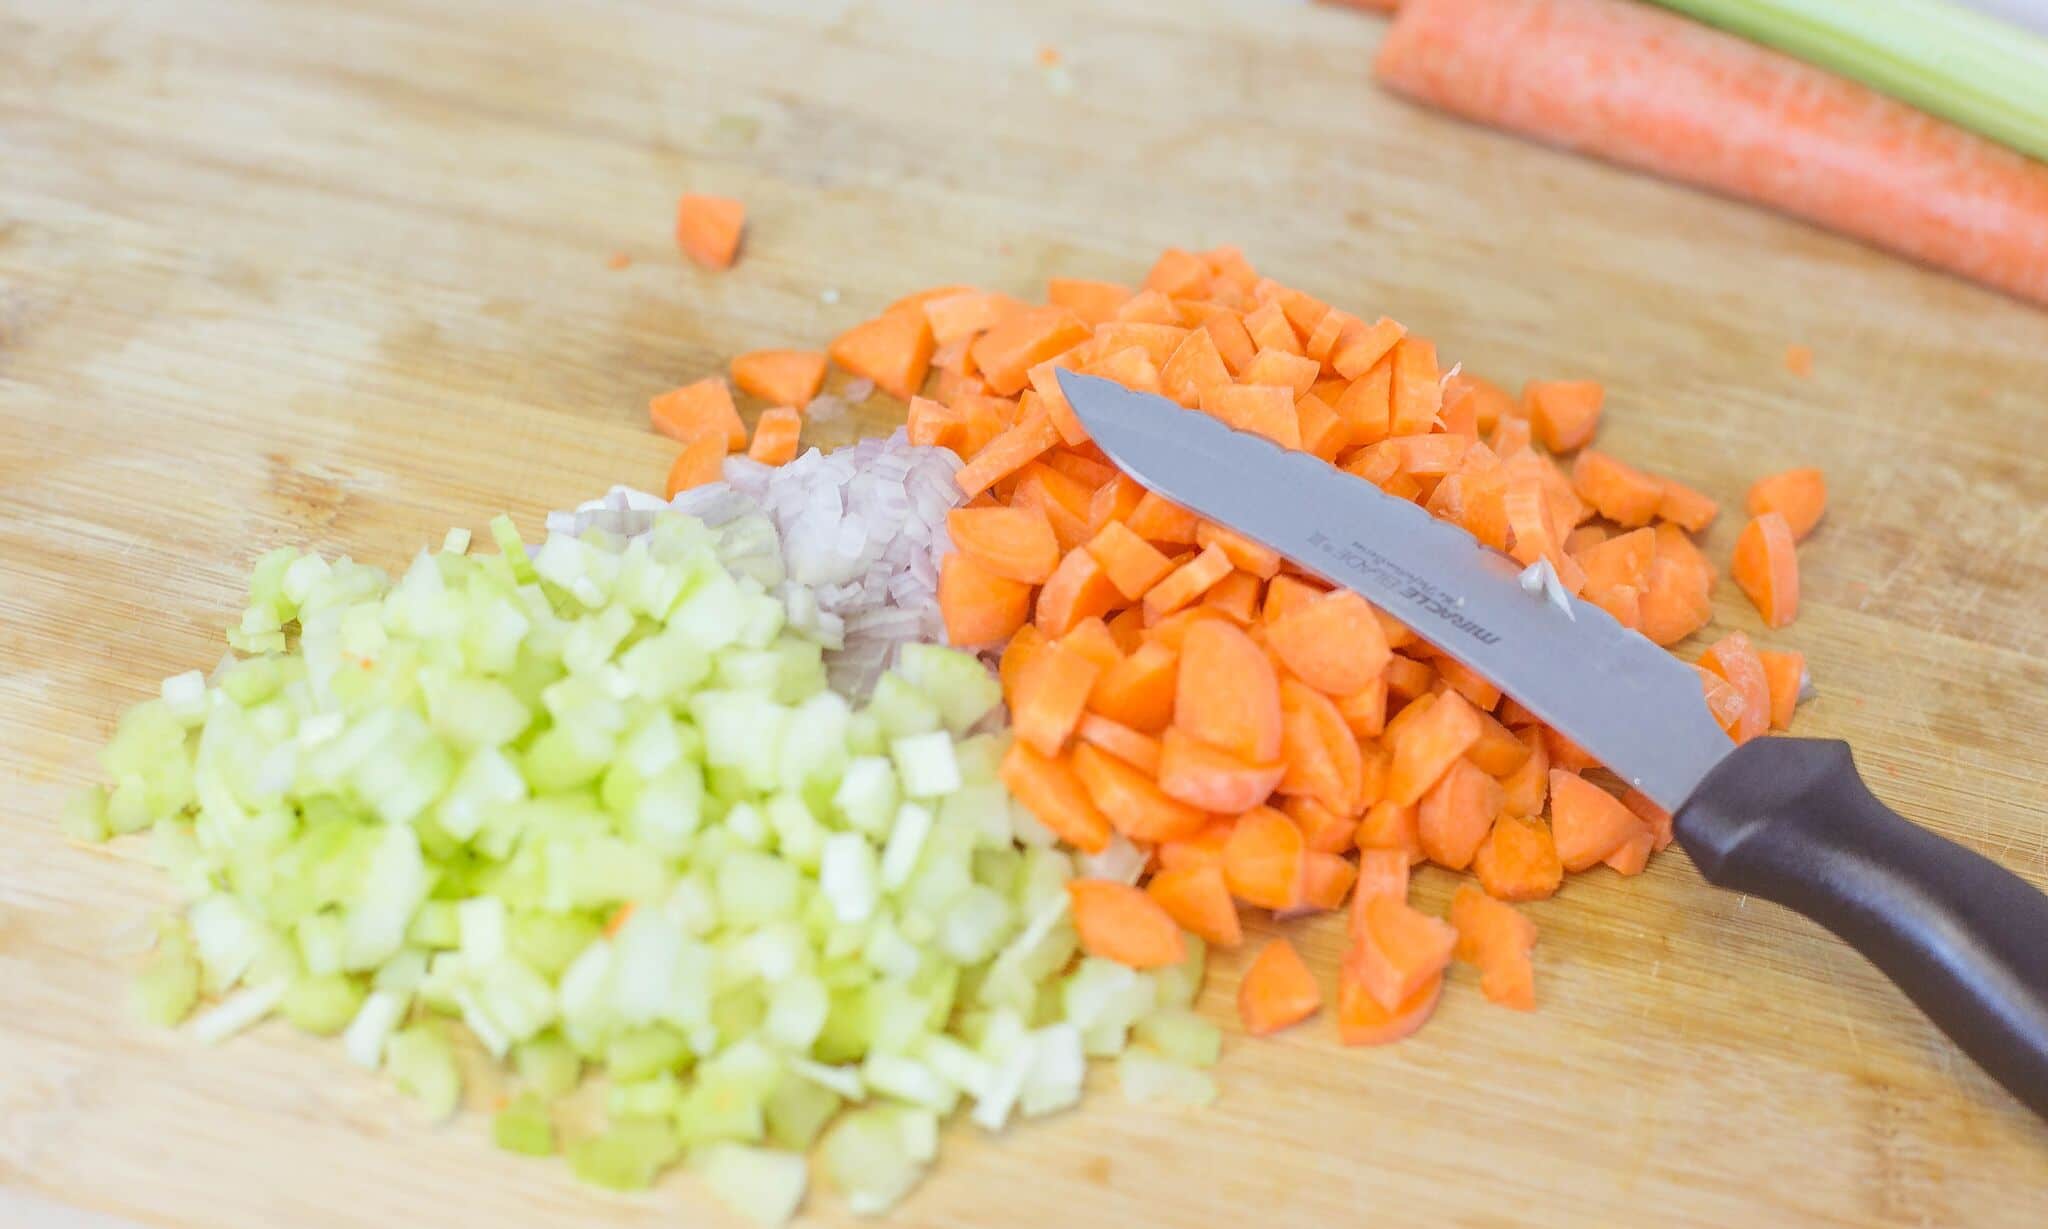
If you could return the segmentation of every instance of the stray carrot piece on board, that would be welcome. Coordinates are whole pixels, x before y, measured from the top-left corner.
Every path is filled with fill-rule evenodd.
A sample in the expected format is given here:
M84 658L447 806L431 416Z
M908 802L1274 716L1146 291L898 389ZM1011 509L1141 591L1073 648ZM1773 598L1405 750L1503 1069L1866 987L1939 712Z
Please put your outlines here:
M1819 522L1825 511L1827 496L1825 474L1819 469L1810 467L1790 470L1758 479L1749 489L1745 498L1746 511L1754 517L1775 511L1783 516L1796 541L1805 538Z
M799 447L802 421L798 410L785 406L778 406L763 411L757 420L753 437L748 449L748 455L751 459L770 466L784 465L795 457Z
M650 418L655 431L686 444L700 435L711 434L719 437L726 452L742 451L747 445L747 430L739 416L726 381L718 377L709 377L653 397L649 402Z
M671 500L680 492L721 480L723 460L726 454L726 443L719 434L707 433L689 440L668 471L665 483L665 493Z
M1142 970L1173 966L1186 960L1186 944L1181 929L1155 899L1134 886L1110 880L1078 878L1067 882L1072 919L1081 946L1088 954Z
M1247 968L1240 985L1238 1002L1241 1021L1249 1034L1264 1036L1278 1031L1313 1015L1323 1005L1321 992L1312 974L1296 950L1283 938L1276 938L1260 951Z
M1700 666L1719 675L1735 688L1742 700L1742 709L1731 735L1738 744L1760 736L1769 730L1773 703L1768 673L1762 660L1746 635L1738 631L1731 633L1708 648L1698 661Z
M1536 941L1536 926L1511 906L1463 884L1453 896L1448 917L1457 934L1456 958L1479 966L1482 992L1489 1001L1519 1010L1535 1009L1533 970L1530 954Z
M828 365L827 355L818 352L781 349L756 351L735 356L730 363L731 382L742 391L775 405L801 409L817 396L823 385Z
M1458 935L1449 924L1416 910L1401 899L1390 894L1374 896L1367 901L1359 924L1353 924L1353 944L1345 959L1354 963L1356 974L1372 997L1384 1008L1396 1009L1449 965Z
M1554 453L1576 450L1590 441L1595 433L1602 407L1605 390L1596 381L1533 381L1525 387L1524 398L1532 428L1547 450Z
M675 237L679 247L690 259L702 266L716 270L728 269L734 262L744 227L746 209L744 203L733 198L685 193L679 198L675 226Z
M1441 996L1443 973L1436 974L1393 1010L1386 1009L1374 997L1358 973L1356 963L1347 956L1340 967L1338 1016L1340 1041L1347 1046L1390 1044L1412 1035L1432 1014Z
M1486 893L1500 900L1523 901L1549 898L1561 884L1564 871L1548 826L1535 815L1503 813L1494 822L1486 840L1479 846L1472 859L1472 869Z
M1790 624L1796 616L1799 602L1799 576L1795 548L1795 537L1784 515L1773 510L1748 521L1736 542L1730 572L1754 605L1767 626L1779 629Z
M1662 481L1663 488L1656 514L1658 519L1672 523L1687 531L1696 533L1706 530L1718 513L1718 502L1687 486L1665 477Z
M1770 728L1779 730L1788 729L1805 686L1806 668L1803 655L1797 652L1760 650L1758 654L1767 678L1770 708Z

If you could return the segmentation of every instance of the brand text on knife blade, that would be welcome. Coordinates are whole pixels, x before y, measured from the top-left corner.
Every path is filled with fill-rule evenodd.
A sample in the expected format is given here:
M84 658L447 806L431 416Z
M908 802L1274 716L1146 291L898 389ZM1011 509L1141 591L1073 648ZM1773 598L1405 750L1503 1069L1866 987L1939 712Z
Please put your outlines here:
M1307 540L1329 560L1350 573L1371 579L1379 591L1396 593L1406 604L1433 617L1443 624L1483 644L1498 644L1499 636L1457 610L1455 599L1446 598L1434 585L1359 541L1339 542L1316 530Z

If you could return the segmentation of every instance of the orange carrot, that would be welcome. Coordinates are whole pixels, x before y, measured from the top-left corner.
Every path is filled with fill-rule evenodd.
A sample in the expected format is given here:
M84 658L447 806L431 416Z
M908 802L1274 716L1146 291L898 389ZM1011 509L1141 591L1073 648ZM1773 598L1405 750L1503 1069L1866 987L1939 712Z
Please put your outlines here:
M1056 305L1017 312L986 331L971 344L970 352L990 387L1002 396L1019 392L1028 384L1029 370L1087 339L1090 329L1072 312Z
M1084 713L1075 728L1074 736L1079 740L1100 748L1142 772L1154 774L1160 773L1162 752L1160 740L1093 713Z
M1091 533L1088 520L1092 496L1085 487L1046 465L1034 461L1016 472L1008 501L1015 505L1035 508L1044 513L1053 526L1056 540L1063 552L1071 551L1083 544Z
M1051 524L1041 509L1013 507L964 507L952 509L947 515L947 530L957 551L970 556L990 574L1029 584L1042 584L1051 576L1061 557Z
M1648 826L1651 834L1653 851L1660 852L1674 840L1673 817L1646 795L1637 790L1631 789L1625 792L1622 798L1624 805Z
M1385 670L1392 657L1380 625L1367 601L1350 590L1336 590L1303 600L1267 625L1268 645L1286 667L1308 685L1332 695L1352 695L1364 689Z
M1257 577L1242 571L1234 571L1207 591L1202 598L1202 606L1218 611L1241 627L1250 625L1256 617L1261 585Z
M1024 675L1032 669L1048 649L1051 641L1034 625L1027 623L1016 631L1002 650L999 661L999 681L1006 697L1014 693Z
M1031 418L1023 419L984 446L953 476L962 493L971 498L1036 459L1059 442L1059 436L1049 417L1042 413Z
M941 560L938 598L949 642L956 646L974 647L998 644L1024 626L1029 617L1032 591L1028 584L996 576L970 557L956 552Z
M1417 829L1423 852L1432 861L1453 870L1465 869L1488 836L1503 802L1502 787L1467 759L1456 759L1417 804Z
M1092 616L1079 621L1058 641L1071 651L1076 652L1095 664L1099 670L1106 670L1120 660L1124 653L1102 617Z
M1370 805L1355 834L1356 845L1362 850L1385 850L1399 852L1411 863L1419 863L1425 858L1420 841L1416 806L1399 804L1383 797Z
M1188 630L1180 653L1174 723L1191 736L1251 764L1271 764L1280 758L1283 720L1279 682L1271 662L1245 632L1222 620L1199 621Z
M1625 527L1647 526L1656 516L1667 495L1666 483L1603 452L1585 448L1577 458L1571 471L1574 490L1603 516Z
M1472 858L1472 868L1485 892L1498 899L1512 901L1538 900L1552 896L1561 883L1564 870L1549 828L1539 817L1504 813L1492 823L1491 830Z
M1012 722L1018 739L1047 757L1059 754L1079 722L1101 667L1082 653L1058 640L1048 647L1034 667L1020 679L1016 691L1009 698Z
M720 436L726 451L741 451L747 446L747 429L738 414L725 379L709 377L652 398L649 405L651 422L656 431L686 444L700 435L709 434Z
M745 221L745 206L743 202L727 197L693 194L683 194L678 203L675 226L675 237L679 247L691 260L707 268L718 270L727 269L734 263Z
M920 305L937 343L942 346L969 339L993 326L1005 316L1022 309L1022 305L1005 295L969 290L927 300Z
M2040 303L2048 303L2048 167L1849 80L1677 15L1620 0L1408 0L1381 45L1375 72L1391 88L1472 119L1780 210Z
M1311 358L1276 350L1266 350L1258 353L1240 376L1247 385L1287 387L1291 390L1290 402L1306 395L1320 374L1320 364Z
M1353 927L1353 944L1347 956L1363 986L1382 1007L1391 1010L1399 1007L1447 967L1458 937L1450 925L1418 911L1394 895L1375 895L1367 901L1362 914L1362 924Z
M1284 794L1311 797L1338 813L1355 814L1359 808L1359 795L1362 787L1363 759L1357 742L1331 699L1293 679L1284 679L1280 685L1283 720L1282 757L1286 769L1277 789Z
M672 464L665 479L665 493L671 501L679 492L721 480L723 459L726 454L726 443L719 434L707 433L695 437L688 442Z
M1314 798L1303 794L1286 798L1281 808L1295 823L1302 832L1306 848L1309 852L1335 854L1345 852L1353 846L1357 829L1356 817L1345 815L1333 810Z
M1400 732L1393 742L1393 758L1387 782L1387 797L1402 805L1414 805L1466 751L1479 737L1481 730L1477 713L1463 697L1452 691L1441 696Z
M1432 1014L1441 996L1444 975L1437 973L1394 1009L1388 1010L1377 1001L1358 974L1356 964L1347 958L1340 967L1338 1016L1340 1041L1347 1046L1391 1044L1413 1034Z
M1334 347L1329 360L1330 366L1345 379L1355 381L1365 376L1391 352L1406 333L1404 326L1386 317L1380 317L1371 325L1348 334Z
M1013 742L1000 765L1000 780L1022 805L1064 841L1085 852L1099 852L1107 847L1112 828L1107 818L1098 809L1074 769L1065 760L1043 757L1021 742Z
M930 328L922 310L890 310L839 335L827 349L832 361L851 374L868 379L888 393L906 401L919 392L927 376L935 343Z
M1601 412L1605 389L1593 381L1534 381L1525 387L1524 396L1532 428L1547 449L1553 452L1573 451L1592 440Z
M1410 335L1402 338L1392 352L1393 362L1389 434L1396 437L1422 434L1430 429L1442 405L1442 388L1434 344L1424 339Z
M1442 680L1470 702L1483 716L1497 705L1501 697L1499 689L1463 663L1440 653L1433 655L1434 666Z
M1234 567L1261 580L1270 578L1278 572L1282 560L1278 553L1219 524L1203 521L1196 526L1195 541L1201 547L1214 546L1223 551Z
M1534 1010L1535 1003L1532 966L1529 954L1536 941L1536 926L1510 906L1464 884L1454 895L1448 917L1457 934L1455 958L1480 967L1482 992L1489 1001L1519 1010Z
M1307 852L1303 835L1291 819L1270 807L1257 807L1241 815L1234 825L1225 844L1223 866L1232 895L1250 904L1277 910L1290 908L1297 899Z
M1186 945L1182 932L1160 903L1135 886L1109 880L1079 878L1067 881L1073 923L1082 948L1087 954L1142 970L1173 966L1186 960Z
M1213 389L1200 405L1200 410L1238 430L1261 435L1288 449L1298 449L1300 445L1299 420L1294 409L1294 397L1289 389L1281 387L1240 384Z
M748 453L751 459L772 466L784 465L795 457L799 447L802 420L798 410L784 406L778 406L763 411L758 419Z
M1814 355L1810 346L1792 342L1786 346L1784 353L1784 364L1790 373L1802 379L1812 376Z
M1085 547L1101 567L1111 583L1125 599L1139 600L1173 569L1167 557L1121 522L1112 520L1102 525Z
M1498 779L1509 777L1518 770L1531 755L1530 746L1488 712L1483 710L1478 713L1480 734L1466 754L1473 764L1488 776Z
M735 356L730 365L731 381L742 391L775 405L801 409L817 396L823 385L828 363L827 355L818 352L783 349L756 351Z
M1243 935L1236 903L1231 897L1220 862L1164 868L1154 873L1144 889L1182 929L1198 936L1211 945L1232 950L1242 944Z
M1185 407L1194 408L1202 404L1203 399L1230 385L1232 376L1216 346L1214 331L1204 328L1190 330L1160 370L1161 391Z
M1737 538L1730 571L1768 626L1779 629L1790 624L1796 616L1799 602L1799 576L1792 529L1783 514L1773 511L1751 519Z
M1825 477L1819 468L1799 468L1760 478L1749 488L1745 500L1746 509L1753 518L1775 511L1784 517L1795 541L1805 538L1819 522L1825 511L1827 493Z
M1731 735L1738 744L1760 736L1769 730L1773 703L1769 678L1764 663L1746 635L1738 631L1731 633L1707 649L1700 659L1698 665L1719 675L1735 688L1742 700L1742 709Z
M1267 1036L1315 1014L1322 1004L1321 990L1300 956L1284 938L1275 938L1262 949L1247 968L1240 984L1238 1002L1240 1017L1248 1033Z
M1156 770L1161 790L1170 797L1208 812L1237 814L1259 805L1273 792L1286 770L1284 763L1249 764L1224 751L1208 745L1176 727L1169 727L1162 733Z
M1074 769L1095 805L1118 831L1134 841L1153 843L1182 839L1202 830L1208 819L1204 813L1164 794L1147 774L1087 743L1074 747L1071 758Z
M1088 551L1077 549L1069 552L1054 571L1038 594L1035 619L1039 627L1049 635L1063 635L1082 619L1107 614L1116 604L1120 597L1108 576Z
M1357 868L1347 859L1335 854L1310 850L1305 852L1301 884L1290 912L1303 910L1334 911L1342 907L1357 877Z
M1643 823L1611 794L1574 773L1554 768L1550 774L1551 829L1557 854L1566 871L1578 872L1595 865L1644 828Z
M909 440L913 445L952 448L959 451L964 438L964 414L950 405L920 396L914 396L909 403L906 420Z
M1520 766L1501 779L1504 794L1503 809L1505 813L1529 816L1541 814L1548 796L1548 776L1550 761L1547 744L1538 728L1525 728L1517 733L1529 753Z
M1177 248L1168 248L1162 253L1141 284L1144 289L1157 291L1173 297L1197 297L1210 281L1210 273L1207 264L1193 253Z
M1770 728L1779 730L1788 729L1805 684L1806 668L1803 655L1796 652L1760 650L1758 654L1766 675L1769 696Z
M1050 304L1066 308L1087 325L1092 326L1113 318L1118 307L1133 296L1129 288L1111 283L1079 279L1053 278L1048 281L1047 297Z
M1154 849L1159 866L1168 870L1191 866L1213 866L1220 870L1223 866L1226 845L1234 826L1234 819L1215 819L1193 836L1175 841L1163 842Z
M1161 733L1171 722L1175 705L1178 653L1160 643L1144 643L1123 659L1103 672L1090 696L1091 711L1145 733Z
M1690 532L1702 532L1714 520L1718 512L1717 501L1670 478L1663 478L1663 488L1656 514L1659 520L1671 522Z
M1155 620L1162 618L1194 601L1233 570L1229 560L1219 547L1209 546L1192 559L1178 567L1146 592L1143 600L1147 618Z
M1195 543L1200 520L1192 513L1149 491L1143 494L1129 518L1128 524L1132 531L1149 541L1171 545L1191 545Z

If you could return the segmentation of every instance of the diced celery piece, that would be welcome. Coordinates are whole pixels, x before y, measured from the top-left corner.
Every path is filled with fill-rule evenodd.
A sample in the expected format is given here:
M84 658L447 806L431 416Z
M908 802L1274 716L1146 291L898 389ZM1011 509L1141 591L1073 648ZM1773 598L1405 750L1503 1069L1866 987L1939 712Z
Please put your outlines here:
M1192 1067L1211 1067L1220 1056L1221 1032L1219 1027L1189 1009L1180 1007L1161 1007L1140 1018L1133 1028L1133 1040L1149 1047L1166 1059Z
M892 671L883 675L874 689L865 712L877 721L885 741L892 742L898 739L940 730L943 725L942 715L937 705L899 674Z
M493 1140L497 1147L506 1151L531 1156L551 1156L556 1149L554 1128L545 1105L539 1095L528 1093L515 1098L495 1116L493 1123Z
M930 733L900 737L891 742L891 757L906 796L916 799L936 799L959 789L963 783L954 754L953 738L943 730Z
M600 932L599 924L582 914L521 911L511 915L507 933L507 947L509 952L527 966L550 978L559 977Z
M359 982L338 973L305 977L292 982L280 1006L281 1012L289 1022L302 1031L323 1036L339 1034L359 1011L367 992Z
M780 1147L797 1150L807 1150L839 1112L844 1102L839 1094L809 1078L787 1078L780 1081L765 1106L767 1139Z
M686 1066L691 1056L689 1045L681 1033L665 1026L646 1026L623 1033L612 1039L605 1052L605 1065L613 1079L627 1081L647 1079L663 1072L679 1070Z
M443 950L457 947L461 940L457 903L451 901L429 900L421 905L407 928L406 941L415 946L435 950Z
M538 1097L548 1101L558 1100L573 1090L581 1080L581 1060L572 1048L557 1035L543 1034L515 1047L513 1053L514 1067L522 1083Z
M461 1078L450 1043L439 1025L431 1021L423 1021L399 1031L389 1039L386 1063L400 1091L417 1100L431 1120L442 1120L454 1112L460 1096Z
M766 1136L765 1106L768 1094L748 1084L728 1080L698 1079L675 1106L674 1117L678 1136L688 1147L724 1141L757 1143Z
M73 840L95 843L106 840L109 834L107 818L107 792L103 787L92 786L79 789L68 795L61 812L59 822L65 834Z
M857 1215L877 1216L889 1210L916 1186L924 1175L924 1163L915 1158L901 1120L883 1106L849 1111L833 1123L820 1142L819 1156L827 1178L846 1198L849 1209Z
M133 983L132 996L138 1014L144 1021L159 1027L172 1027L183 1021L191 1012L198 999L201 979L201 968L181 930L167 935Z
M675 1111L682 1098L682 1087L674 1073L664 1071L646 1079L637 1081L615 1081L607 1092L606 1113L613 1118L626 1118L667 1116Z
M656 1119L636 1119L613 1123L603 1134L572 1143L566 1153L573 1173L581 1180L603 1188L622 1191L640 1190L651 1186L656 1176L679 1158L683 1147L667 1121Z
M847 766L833 800L836 808L849 825L871 836L880 836L888 832L895 818L900 799L895 770L889 760L878 756L856 756Z
M1119 1081L1125 1100L1134 1104L1169 1103L1201 1107L1212 1103L1218 1093L1211 1075L1192 1066L1166 1058L1146 1048L1132 1047L1118 1056L1116 1067Z
M728 926L745 928L758 926L778 919L796 916L802 882L800 872L792 865L769 855L739 850L719 864L716 880L720 912Z
M756 1224L773 1227L786 1224L803 1201L809 1173L803 1156L795 1152L730 1144L718 1144L702 1149L692 1156L690 1166L720 1202Z
M1198 997L1203 984L1206 966L1206 943L1194 934L1184 934L1187 955L1180 964L1155 970L1153 975L1157 984L1157 1001L1162 1008L1191 1008Z
M972 654L933 644L909 643L900 649L896 672L936 704L949 731L962 736L1002 701L1001 685L987 667Z

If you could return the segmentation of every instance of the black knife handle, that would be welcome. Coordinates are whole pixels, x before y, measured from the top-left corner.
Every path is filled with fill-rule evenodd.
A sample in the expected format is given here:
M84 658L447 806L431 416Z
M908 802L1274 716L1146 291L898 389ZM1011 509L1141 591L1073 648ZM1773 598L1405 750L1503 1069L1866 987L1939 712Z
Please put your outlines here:
M1859 776L1846 742L1767 737L1743 745L1712 770L1674 819L1676 835L1710 883L1778 902L1813 919L1852 945L1891 979L1978 1064L2037 1114L2048 1119L2048 897L1997 863L1901 818L1874 797Z

